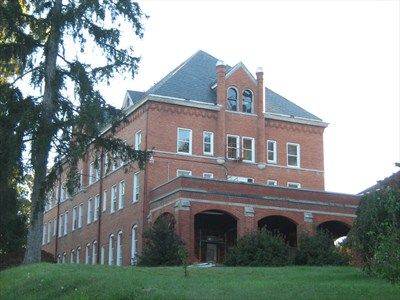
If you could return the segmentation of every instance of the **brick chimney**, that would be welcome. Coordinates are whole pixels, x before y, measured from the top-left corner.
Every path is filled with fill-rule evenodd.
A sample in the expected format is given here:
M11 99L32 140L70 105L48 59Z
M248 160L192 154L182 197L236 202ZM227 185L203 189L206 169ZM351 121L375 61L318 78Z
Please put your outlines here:
M225 75L226 67L225 63L221 60L218 60L216 64L217 87L217 104L222 106L225 110L226 106L226 88Z
M260 66L256 71L257 83L256 103L255 107L256 109L255 113L257 114L257 144L256 148L257 160L260 169L262 166L266 161L266 148L265 125L265 119L264 115L265 109L264 85L263 80L263 70Z
M218 112L217 123L217 128L215 144L216 144L216 156L218 157L225 158L225 146L226 148L225 139L226 134L225 131L225 121L226 99L226 81L225 76L226 66L224 62L219 59L216 64L217 88L216 90L217 94L217 105L220 106L220 111Z

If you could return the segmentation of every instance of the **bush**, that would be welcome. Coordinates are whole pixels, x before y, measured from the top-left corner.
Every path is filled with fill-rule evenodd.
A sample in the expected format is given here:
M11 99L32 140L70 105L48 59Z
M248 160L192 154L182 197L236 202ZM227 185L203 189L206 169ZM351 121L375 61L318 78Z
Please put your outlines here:
M378 247L373 260L372 261L372 270L380 276L388 280L393 283L400 282L400 232L394 232L389 236L381 238L381 243Z
M267 230L263 229L261 231L253 232L239 239L236 246L227 253L225 261L225 265L236 266L280 266L289 264L289 247L281 236L275 236Z
M299 246L295 256L295 264L300 265L344 265L349 263L349 257L344 253L340 253L336 248L334 244L331 235L327 231L323 230L319 230L316 235L312 236L304 234L300 236L299 241Z
M175 232L174 226L174 222L166 218L159 218L144 234L145 242L142 254L139 258L139 265L148 266L161 266L182 265L184 258L182 253L186 253L183 242Z
M361 255L364 263L364 271L383 277L393 282L400 282L400 235L400 184L399 180L394 180L385 187L377 191L364 195L361 199L360 205L357 211L357 218L349 234L351 247Z

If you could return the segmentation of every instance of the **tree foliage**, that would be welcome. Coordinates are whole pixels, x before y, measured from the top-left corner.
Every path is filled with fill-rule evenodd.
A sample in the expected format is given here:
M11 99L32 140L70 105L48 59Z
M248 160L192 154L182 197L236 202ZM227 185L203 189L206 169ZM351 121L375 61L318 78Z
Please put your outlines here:
M323 230L318 230L316 234L312 235L304 234L300 236L299 241L299 245L295 257L295 264L302 265L343 265L348 264L349 258L344 253L340 253L336 248L334 244L332 236L327 231Z
M290 263L289 254L289 247L281 236L273 234L265 229L253 232L246 235L239 239L235 247L234 247L226 254L225 264L233 266L282 266Z
M2 148L2 156L9 157L10 164L1 180L1 185L13 190L12 180L24 178L21 171L22 153L29 142L29 154L24 166L30 168L34 175L31 199L32 211L25 262L35 262L40 260L41 236L45 194L53 184L57 175L64 166L68 166L69 174L72 179L78 161L87 151L89 146L97 151L112 151L133 161L138 161L142 168L148 156L148 152L136 151L128 146L121 140L110 137L119 123L124 121L123 114L106 103L99 90L99 85L106 83L116 74L127 73L133 77L137 70L139 58L135 56L132 46L122 46L120 23L125 22L131 26L131 38L143 36L142 20L145 16L137 3L130 0L67 0L5 0L0 3L0 93L2 109L1 120L1 143L4 137L11 139L8 147ZM52 172L48 173L49 154L51 150L57 151ZM2 201L15 202L12 190ZM104 127L110 123L109 135L103 135Z
M174 222L167 218L160 217L144 234L145 241L142 253L139 259L139 264L145 266L162 266L181 265L185 263L187 252L184 247L184 243L176 233L174 227Z
M381 189L363 196L359 207L357 211L357 218L349 234L351 246L360 254L365 264L364 268L367 272L374 273L387 278L392 281L400 281L400 266L399 262L400 256L400 181L394 181Z

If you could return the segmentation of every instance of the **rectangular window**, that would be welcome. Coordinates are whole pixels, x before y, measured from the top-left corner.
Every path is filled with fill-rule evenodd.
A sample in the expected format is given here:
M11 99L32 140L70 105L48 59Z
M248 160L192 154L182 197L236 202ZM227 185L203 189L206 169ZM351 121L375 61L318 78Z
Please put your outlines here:
M141 130L140 130L135 133L135 150L141 150L142 136Z
M113 187L112 185L111 194L111 202L110 213L111 213L115 212L116 208L117 200L117 187L115 184Z
M104 174L103 174L104 176L109 173L110 169L109 171L109 155L110 154L106 153L104 155L104 171L103 169Z
M64 217L64 235L67 235L68 231L68 212L69 211L65 212Z
M87 224L90 224L92 221L92 199L91 197L88 201L87 208Z
M47 228L47 243L50 243L51 233L51 221L49 221Z
M106 211L107 201L107 190L104 190L103 192L102 207L102 211L104 212Z
M79 175L79 189L82 189L83 187L83 170L80 170Z
M77 218L77 207L75 207L77 206L73 207L72 214L72 231L74 231L77 227L78 223Z
M139 172L135 172L133 176L133 202L135 202L139 201L140 195L140 182L139 177L140 173Z
M205 178L212 179L213 177L213 173L203 173L203 178Z
M291 143L287 143L287 165L293 167L300 167L300 145L298 144Z
M58 232L58 237L61 237L63 232L63 216L62 213L59 217Z
M184 154L192 154L192 131L193 130L189 129L178 128L177 133L177 153Z
M91 162L89 166L89 179L88 177L89 185L90 185L94 183L94 162Z
M297 188L297 189L301 188L301 184L296 182L287 182L287 187L290 188Z
M99 180L100 178L100 167L99 163L101 162L97 161L97 165L95 164L94 174L94 178L95 182Z
M113 155L112 170L115 171L119 166L119 161L118 154L117 152L113 152L113 153L112 157Z
M97 241L94 241L92 245L92 264L96 264L97 262Z
M99 214L99 204L100 204L99 202L100 198L99 200L99 195L96 195L95 198L94 206L94 210L93 221L97 221Z
M213 132L204 131L203 134L203 154L206 155L213 155L214 147L214 136Z
M42 244L43 245L44 245L46 241L46 237L47 223L44 223L43 228Z
M105 250L104 246L105 245L101 246L100 253L100 262L103 266L104 264L105 254Z
M57 232L57 221L55 217L53 220L53 236L55 236Z
M178 168L177 173L177 177L182 176L192 176L192 172L188 170L179 170Z
M87 244L85 250L85 264L89 264L90 262L90 244Z
M79 206L78 213L78 228L81 228L83 223L83 204L82 202Z
M253 138L246 137L242 137L242 157L244 162L254 162L255 160L255 153L254 149L255 139Z
M272 140L267 140L267 162L270 163L277 163L277 146L276 141Z
M267 185L270 186L277 186L277 180L267 180Z
M121 181L119 185L119 194L118 209L122 209L124 208L125 198L125 181Z
M239 146L240 148L239 136L229 135L227 137L228 144L227 142L227 158L230 159L238 159L239 157Z

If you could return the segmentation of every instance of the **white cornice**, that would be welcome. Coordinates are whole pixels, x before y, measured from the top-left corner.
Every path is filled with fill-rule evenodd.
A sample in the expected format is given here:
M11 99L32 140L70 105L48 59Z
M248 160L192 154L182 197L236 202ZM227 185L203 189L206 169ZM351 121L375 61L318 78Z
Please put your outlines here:
M266 112L264 115L265 119L276 120L289 122L307 125L317 126L326 128L326 127L330 124L325 122L311 119L297 117L277 114Z

